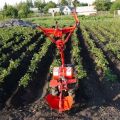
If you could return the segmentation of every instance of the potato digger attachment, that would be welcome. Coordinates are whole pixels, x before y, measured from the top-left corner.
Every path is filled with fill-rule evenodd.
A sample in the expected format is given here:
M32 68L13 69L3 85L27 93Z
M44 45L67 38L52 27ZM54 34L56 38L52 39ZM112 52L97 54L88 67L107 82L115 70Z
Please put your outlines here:
M74 65L67 65L65 64L64 53L65 45L68 41L72 34L79 24L79 21L77 16L75 12L73 12L73 15L76 22L72 27L68 27L60 28L58 26L58 22L56 22L56 24L55 28L46 28L39 26L36 28L39 30L43 31L43 32L56 46L59 51L59 53L61 57L61 61L62 65L58 67L54 67L53 70L53 75L51 80L50 81L49 86L50 90L50 94L48 94L45 98L47 102L51 109L54 109L59 111L60 112L66 111L71 109L74 103L75 91L77 89L78 81L75 76L75 70L73 66ZM68 36L64 39L63 36L66 35Z

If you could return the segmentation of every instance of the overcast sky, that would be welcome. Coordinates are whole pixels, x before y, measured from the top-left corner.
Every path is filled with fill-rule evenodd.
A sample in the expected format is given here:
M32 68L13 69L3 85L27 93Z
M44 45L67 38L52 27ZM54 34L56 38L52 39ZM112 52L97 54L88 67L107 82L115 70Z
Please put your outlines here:
M13 5L20 2L21 1L27 1L25 0L0 0L0 9L4 6L5 2L8 4ZM96 0L79 0L77 1L84 2L91 3ZM45 0L46 2L51 1L53 1L57 3L59 1L57 0Z

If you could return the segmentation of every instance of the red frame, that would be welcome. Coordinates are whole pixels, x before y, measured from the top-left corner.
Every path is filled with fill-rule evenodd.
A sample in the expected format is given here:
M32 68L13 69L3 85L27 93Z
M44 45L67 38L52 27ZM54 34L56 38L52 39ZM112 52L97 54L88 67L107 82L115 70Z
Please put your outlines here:
M58 28L57 22L56 24L56 28L46 28L39 26L37 28L38 30L42 30L47 37L49 37L50 40L55 44L56 44L57 47L61 56L62 66L60 67L64 69L65 65L64 60L64 47L65 45L68 41L75 29L76 29L77 25L79 25L79 21L77 16L75 12L74 11L73 15L76 22L72 27L70 27ZM77 81L77 80L73 78L74 79L68 79L66 83L66 81L63 81L59 82L55 80L51 80L50 83L50 87L56 86L60 86L58 87L59 89L59 93L60 91L59 97L57 96L53 96L50 94L46 96L46 99L48 103L51 107L51 108L58 109L59 109L59 112L66 111L64 110L69 110L71 108L72 104L72 97L70 96L68 96L63 99L62 97L62 91L64 90L68 90L67 85L68 84L76 83ZM62 103L66 101L64 99L67 99L70 104L68 105L71 105L65 108L62 108ZM65 35L67 34L69 35L65 38L67 39L63 39L61 38ZM58 40L55 40L54 37L58 38Z
M56 28L46 28L39 26L37 28L38 30L42 30L47 37L49 37L50 40L55 44L56 44L56 45L59 50L59 52L61 56L62 65L63 67L65 63L64 62L64 54L63 50L64 52L64 47L65 45L68 41L75 29L79 23L79 20L76 13L74 12L73 11L73 15L76 22L74 26L70 27L58 28L58 26L56 23ZM66 34L68 34L67 38L65 40L61 38ZM60 38L57 40L57 41L53 38L56 37Z

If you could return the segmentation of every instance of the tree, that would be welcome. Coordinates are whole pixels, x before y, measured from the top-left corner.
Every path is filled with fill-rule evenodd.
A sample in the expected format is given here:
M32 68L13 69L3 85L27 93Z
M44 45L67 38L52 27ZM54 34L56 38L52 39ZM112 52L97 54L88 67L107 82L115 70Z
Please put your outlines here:
M7 3L5 1L5 5L3 6L3 10L2 13L4 19L5 16L5 12L7 9Z
M56 6L57 5L53 2L51 1L49 2L48 2L44 8L44 12L49 12L47 11L51 8L55 8Z
M36 0L34 3L35 7L37 7L42 13L44 9L44 8L46 5L46 3L41 1L42 0Z
M27 0L27 3L29 7L33 7L33 5L32 0Z
M34 6L38 8L39 8L39 5L41 8L42 4L41 0L40 1L36 0L34 3Z
M111 4L111 0L96 0L94 4L95 5L97 10L99 11L103 11L110 10L112 2Z
M61 0L61 5L66 6L64 5L68 5L68 4L67 0Z
M18 15L21 19L21 17L25 18L23 17L27 17L30 12L30 8L27 3L20 3L18 6L18 11L19 9L18 14Z
M112 11L112 12L116 10L120 10L120 0L116 0L112 5L110 10Z
M10 5L7 5L7 7L4 7L4 14L6 17L10 17L14 18L18 17L18 10L14 7Z
M80 2L78 0L74 0L73 3L74 7L76 7L80 6Z
M3 8L5 11L7 8L7 4L6 2Z
M80 3L80 6L88 6L88 3Z

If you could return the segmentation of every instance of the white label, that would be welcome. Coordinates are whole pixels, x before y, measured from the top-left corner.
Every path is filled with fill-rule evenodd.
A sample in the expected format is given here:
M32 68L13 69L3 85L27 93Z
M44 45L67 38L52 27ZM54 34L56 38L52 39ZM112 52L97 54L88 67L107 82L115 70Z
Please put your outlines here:
M70 67L66 67L66 76L72 76L72 68Z
M54 67L53 72L53 76L59 76L59 67Z

